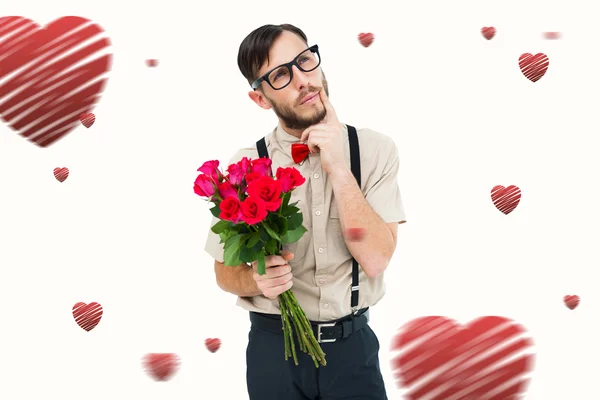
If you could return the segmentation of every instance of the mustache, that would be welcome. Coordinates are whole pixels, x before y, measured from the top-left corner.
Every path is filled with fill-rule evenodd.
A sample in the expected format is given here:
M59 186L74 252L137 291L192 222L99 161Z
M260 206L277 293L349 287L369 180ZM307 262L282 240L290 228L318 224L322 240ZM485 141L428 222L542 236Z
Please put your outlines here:
M315 88L312 90L310 90L300 95L297 103L300 104L306 97L307 96L312 93L318 93L322 88Z

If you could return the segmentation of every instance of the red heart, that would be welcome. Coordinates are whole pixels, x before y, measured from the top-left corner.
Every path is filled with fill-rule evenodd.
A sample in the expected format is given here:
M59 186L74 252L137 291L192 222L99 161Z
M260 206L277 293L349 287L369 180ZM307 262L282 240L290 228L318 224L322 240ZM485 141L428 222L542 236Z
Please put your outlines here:
M363 46L365 47L369 47L372 43L374 40L374 35L371 33L361 33L358 35L358 39Z
M494 27L482 27L481 30L482 35L488 40L492 39L495 36L496 30Z
M545 54L541 53L534 55L530 53L525 53L520 56L519 61L519 65L521 70L525 77L533 82L538 81L546 72L548 68L549 64L549 59Z
M91 113L84 113L80 115L80 120L83 125L87 128L91 127L95 121L95 114Z
M209 338L205 340L205 345L207 349L213 353L215 353L220 348L221 344L221 340L217 338Z
M521 197L521 193L520 189L516 186L512 185L506 188L500 185L496 185L491 191L491 198L495 206L502 212L507 215L515 209L519 203Z
M580 300L579 296L575 295L566 295L563 300L565 304L568 308L572 310L576 308L579 304Z
M144 358L143 363L147 373L156 380L165 381L169 379L177 370L180 364L179 357L173 353L149 353Z
M149 59L147 60L146 61L146 62L149 67L153 67L157 66L158 62L158 60L156 59Z
M95 302L88 304L81 302L79 302L74 305L72 310L73 316L78 325L83 329L87 331L91 330L98 325L102 316L103 312L101 305Z
M560 39L561 35L560 32L544 32L544 35L545 39L553 40L558 39Z
M111 44L101 28L87 19L73 16L62 17L50 23L44 28L24 17L11 16L0 18L0 99L6 99L0 103L0 117L22 136L39 146L44 147L51 145L77 127L80 114L89 112L97 102L107 80L104 76L110 69L111 55L105 53ZM93 43L87 43L94 38Z
M61 167L63 168L55 168L54 171L54 175L56 179L60 182L64 182L67 178L69 174L69 169L65 167Z
M406 398L410 400L425 399L484 399L491 400L512 399L525 392L528 381L527 373L533 370L533 354L524 354L533 343L531 339L524 337L525 329L509 320L501 317L489 316L476 319L463 328L458 323L444 317L432 316L419 318L407 323L393 341L392 350L401 351L392 361L392 369L399 387L409 390Z
M364 228L348 228L347 231L347 236L349 241L354 242L358 242L363 240L365 236L365 232L366 233Z

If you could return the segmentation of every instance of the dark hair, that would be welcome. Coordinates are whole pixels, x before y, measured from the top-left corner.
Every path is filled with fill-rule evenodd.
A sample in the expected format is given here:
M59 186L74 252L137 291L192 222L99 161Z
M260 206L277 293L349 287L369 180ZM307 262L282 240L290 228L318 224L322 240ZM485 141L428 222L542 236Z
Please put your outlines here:
M291 24L281 24L279 25L265 25L258 28L253 31L244 39L240 45L238 55L238 66L242 74L247 80L250 85L258 78L257 74L262 65L266 62L269 62L269 52L275 40L280 36L283 31L289 31L294 33L300 37L308 45L307 37L301 29Z

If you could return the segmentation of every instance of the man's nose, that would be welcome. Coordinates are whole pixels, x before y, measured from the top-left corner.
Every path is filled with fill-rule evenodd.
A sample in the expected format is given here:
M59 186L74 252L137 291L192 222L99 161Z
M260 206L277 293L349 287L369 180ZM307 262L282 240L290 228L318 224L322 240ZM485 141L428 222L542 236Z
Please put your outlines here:
M299 88L306 87L308 86L309 80L308 73L304 72L297 67L298 66L293 66L293 75L294 85Z

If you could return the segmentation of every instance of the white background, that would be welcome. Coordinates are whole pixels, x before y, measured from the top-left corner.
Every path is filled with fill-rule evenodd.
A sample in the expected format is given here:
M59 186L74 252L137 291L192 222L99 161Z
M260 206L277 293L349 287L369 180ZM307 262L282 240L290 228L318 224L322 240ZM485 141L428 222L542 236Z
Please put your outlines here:
M235 297L217 288L210 256L203 252L210 216L208 205L191 191L197 168L206 160L219 159L224 164L237 148L256 142L277 124L275 115L256 106L247 96L248 86L237 67L237 48L246 35L263 24L293 23L304 30L311 44L319 44L333 104L342 122L379 131L395 138L402 159L399 180L408 221L399 227L399 247L386 273L387 295L372 311L372 325L381 342L380 360L390 399L402 398L391 376L389 344L396 330L411 319L426 315L444 315L465 323L481 315L502 315L524 324L536 343L536 365L527 398L533 400L598 399L597 372L600 296L597 289L599 223L598 198L598 96L600 92L597 18L592 1L484 2L415 1L191 2L176 1L142 2L23 1L3 2L1 15L22 15L44 24L66 14L86 17L101 25L112 40L113 66L103 98L94 110L96 122L89 130L82 126L49 148L37 148L2 123L0 130L0 355L0 399L147 399L246 398L245 353L249 323L247 313L235 306ZM175 352L181 357L181 368L170 382L154 382L142 371L141 358L149 352ZM518 57L524 52L545 52L551 61L547 74L536 84L526 79L518 67ZM508 216L496 210L489 196L493 186L513 184L522 188L522 203ZM76 302L100 302L105 312L100 324L88 333L77 326L70 310ZM221 337L222 349L213 354L204 349L204 338ZM573 312L562 304L565 294L578 294L583 300ZM367 49L357 42L359 32L374 32L376 41ZM53 169L65 165L72 172L63 184L54 179ZM488 42L479 33L482 26L496 26L497 36ZM563 31L561 40L543 40L543 31ZM157 68L147 68L146 58L160 59Z

